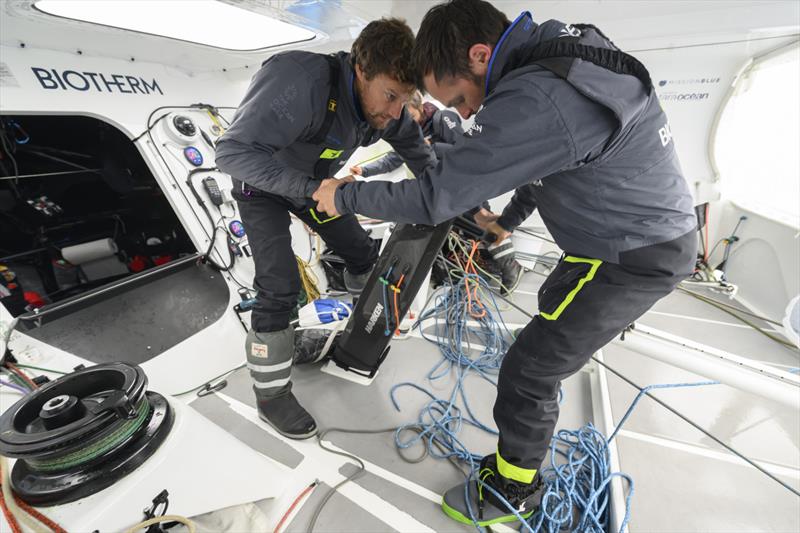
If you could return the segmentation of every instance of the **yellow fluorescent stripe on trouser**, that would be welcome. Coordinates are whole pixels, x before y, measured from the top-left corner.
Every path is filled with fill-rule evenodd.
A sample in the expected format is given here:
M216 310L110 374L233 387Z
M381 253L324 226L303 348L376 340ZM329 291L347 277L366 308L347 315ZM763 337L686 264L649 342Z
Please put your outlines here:
M336 219L339 218L339 215L327 218L323 220L319 218L316 212L312 207L309 211L313 219L319 224L323 224L325 223Z
M343 152L343 150L338 150L327 148L322 153L319 157L321 159L335 159L339 157Z
M512 465L502 458L498 450L496 453L496 457L499 474L508 479L522 483L528 484L532 483L537 470L535 469L526 469Z
M540 312L540 316L548 320L557 320L562 313L575 297L585 284L593 279L602 261L598 259L579 258L567 255L563 261L571 263L589 263L591 267L586 276L579 280L575 288L570 291L565 298L559 305L554 312L550 313Z

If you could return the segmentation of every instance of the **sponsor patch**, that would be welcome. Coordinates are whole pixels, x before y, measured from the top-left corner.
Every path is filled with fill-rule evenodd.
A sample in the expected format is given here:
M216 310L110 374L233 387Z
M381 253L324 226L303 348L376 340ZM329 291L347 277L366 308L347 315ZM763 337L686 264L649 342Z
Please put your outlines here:
M268 346L264 344L253 343L251 346L251 356L256 357L267 359L268 355Z

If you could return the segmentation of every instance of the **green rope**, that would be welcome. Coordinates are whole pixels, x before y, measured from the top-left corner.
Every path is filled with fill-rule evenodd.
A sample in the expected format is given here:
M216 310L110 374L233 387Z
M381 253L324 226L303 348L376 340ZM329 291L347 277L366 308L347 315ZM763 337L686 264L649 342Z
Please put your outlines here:
M81 449L63 456L52 459L40 460L27 460L26 462L32 469L42 471L54 471L68 469L88 462L110 451L137 431L143 424L150 412L150 406L145 396L137 408L138 416L134 419L126 421L120 428L94 443Z

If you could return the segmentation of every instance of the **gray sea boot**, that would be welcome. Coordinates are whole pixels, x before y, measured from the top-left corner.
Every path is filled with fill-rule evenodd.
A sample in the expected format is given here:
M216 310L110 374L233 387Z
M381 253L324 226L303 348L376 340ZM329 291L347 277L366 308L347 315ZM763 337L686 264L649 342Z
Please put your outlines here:
M256 332L252 330L247 335L246 344L247 366L253 379L259 417L281 434L291 439L307 439L317 434L317 426L312 416L301 406L292 392L292 384L290 380L292 361L294 353L294 329L290 327L283 330L270 332Z

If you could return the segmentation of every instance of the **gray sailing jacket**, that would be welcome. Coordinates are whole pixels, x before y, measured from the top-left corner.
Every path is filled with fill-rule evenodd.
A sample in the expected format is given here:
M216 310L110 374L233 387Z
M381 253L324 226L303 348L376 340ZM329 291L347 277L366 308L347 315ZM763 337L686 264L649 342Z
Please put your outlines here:
M490 60L484 105L468 132L444 155L438 166L423 173L418 179L398 183L358 182L338 188L335 201L339 213L359 212L366 215L404 222L438 224L485 200L516 189L515 196L499 221L506 229L513 229L538 206L542 219L560 247L568 252L620 264L626 252L671 241L696 229L691 196L679 166L667 121L654 92L632 75L615 73L586 61L574 60L566 79L538 64L514 65L515 51L551 39L580 36L580 43L615 50L614 45L594 30L584 31L551 19L538 27L527 13L521 14L501 37ZM688 269L694 250L680 253Z
M385 139L401 154L415 173L436 162L432 152L424 142L418 126L405 110L400 120L392 121L385 130L375 130L365 121L353 85L354 74L348 53L340 52L334 56L340 64L339 94L334 121L323 144L309 142L322 127L327 111L330 89L330 68L324 56L309 52L291 51L277 54L266 61L254 77L236 113L232 124L217 144L216 161L218 168L254 188L291 199L303 206L320 184L317 180L329 176L314 176L315 165L322 158L332 160L327 173L334 175L357 148Z
M455 112L447 110L437 110L422 127L423 136L430 140L432 148L437 158L441 158L444 151L450 148L457 138L463 135L460 117ZM398 153L393 151L374 161L361 166L362 172L362 177L369 177L390 172L401 166L405 161Z

